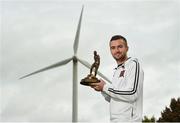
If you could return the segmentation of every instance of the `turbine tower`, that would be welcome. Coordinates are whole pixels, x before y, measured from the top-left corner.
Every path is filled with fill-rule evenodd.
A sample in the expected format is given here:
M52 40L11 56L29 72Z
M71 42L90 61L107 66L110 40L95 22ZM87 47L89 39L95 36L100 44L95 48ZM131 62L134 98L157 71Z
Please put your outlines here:
M84 6L82 6L82 8L78 24L76 33L73 47L74 51L74 53L72 57L66 59L51 65L36 71L26 75L20 78L21 79L25 78L38 73L51 69L65 65L71 61L73 61L73 80L72 78L73 85L72 90L73 88L72 95L72 101L73 99L72 106L72 122L77 122L78 120L78 86L77 75L78 71L77 66L78 68L78 62L79 62L86 67L90 69L91 68L91 64L90 64L86 61L77 57L77 53L79 41L81 25L82 18ZM97 74L107 81L111 83L111 81L100 72L98 70Z

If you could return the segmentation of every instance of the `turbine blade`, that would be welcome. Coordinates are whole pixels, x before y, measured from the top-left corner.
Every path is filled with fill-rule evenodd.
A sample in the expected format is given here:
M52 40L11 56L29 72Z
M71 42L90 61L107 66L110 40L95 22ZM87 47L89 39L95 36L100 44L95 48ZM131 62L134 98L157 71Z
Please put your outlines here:
M88 63L88 62L77 57L77 60L83 65L90 69L91 68L91 64Z
M84 6L82 6L82 8L80 16L78 25L75 37L74 44L73 49L74 47L74 54L76 54L78 49L79 39L80 35L81 23L82 17Z
M112 83L108 78L99 71L97 71L97 74L107 81L107 82Z
M77 58L79 62L88 68L91 69L91 63L90 65L87 61ZM97 71L97 74L107 81L107 82L112 83L108 78L99 71Z
M66 64L72 60L72 58L68 58L68 59L63 60L54 64L49 66L36 71L26 75L18 79L22 79L35 74L42 72L47 70L52 69L56 67L58 67Z

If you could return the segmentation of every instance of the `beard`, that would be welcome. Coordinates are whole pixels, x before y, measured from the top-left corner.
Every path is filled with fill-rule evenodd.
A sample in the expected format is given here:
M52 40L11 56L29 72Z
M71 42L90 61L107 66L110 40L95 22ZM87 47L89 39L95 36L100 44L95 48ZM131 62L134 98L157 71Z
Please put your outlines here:
M120 62L125 60L127 58L127 54L125 53L118 53L120 52L117 53L113 56L115 60Z

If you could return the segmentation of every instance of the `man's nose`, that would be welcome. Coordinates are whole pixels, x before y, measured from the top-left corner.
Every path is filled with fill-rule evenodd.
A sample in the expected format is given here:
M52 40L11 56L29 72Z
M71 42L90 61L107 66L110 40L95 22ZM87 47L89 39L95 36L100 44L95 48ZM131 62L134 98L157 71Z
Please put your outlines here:
M115 52L119 52L119 48L117 46L115 49Z

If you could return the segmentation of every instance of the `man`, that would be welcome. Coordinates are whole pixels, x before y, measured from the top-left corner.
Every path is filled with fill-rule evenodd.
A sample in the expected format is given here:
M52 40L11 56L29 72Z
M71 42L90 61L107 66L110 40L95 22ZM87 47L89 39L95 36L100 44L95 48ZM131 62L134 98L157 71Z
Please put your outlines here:
M129 57L127 57L128 48L127 39L120 35L116 35L111 38L111 39L109 44L111 53L117 63L117 68L115 68L114 75L113 74L112 84L104 83L106 82L101 79L100 78L100 82L92 85L90 86L93 88L97 91L101 91L103 96L104 96L107 101L110 102L110 118L111 122L141 122L142 120L143 94L143 86L144 74L142 69L137 59Z

